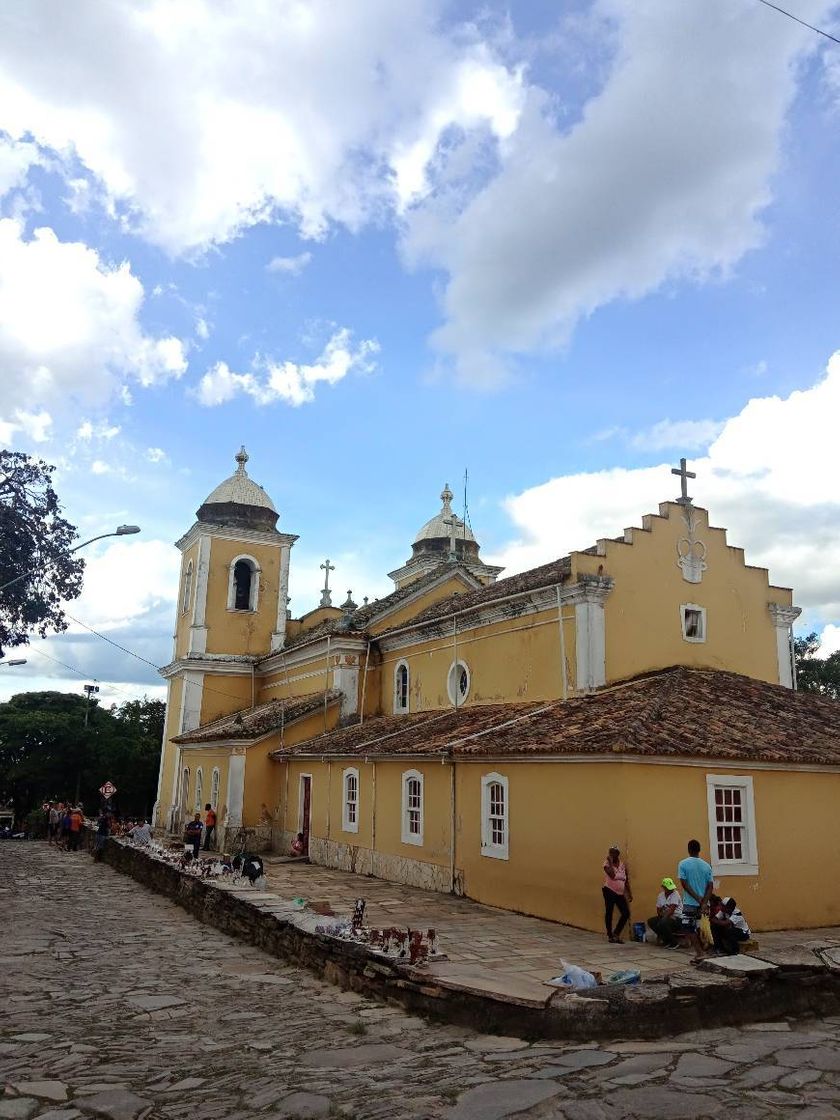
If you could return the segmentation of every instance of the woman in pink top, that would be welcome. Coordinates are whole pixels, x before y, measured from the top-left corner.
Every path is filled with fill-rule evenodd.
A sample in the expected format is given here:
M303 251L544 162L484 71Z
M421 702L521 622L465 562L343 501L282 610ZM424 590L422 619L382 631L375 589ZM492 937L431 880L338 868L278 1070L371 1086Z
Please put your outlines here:
M610 848L603 866L605 876L602 890L605 906L605 924L609 943L622 943L621 934L630 917L629 904L632 900L628 868L620 859L620 849L615 846ZM613 928L613 913L617 907L620 917L617 925Z

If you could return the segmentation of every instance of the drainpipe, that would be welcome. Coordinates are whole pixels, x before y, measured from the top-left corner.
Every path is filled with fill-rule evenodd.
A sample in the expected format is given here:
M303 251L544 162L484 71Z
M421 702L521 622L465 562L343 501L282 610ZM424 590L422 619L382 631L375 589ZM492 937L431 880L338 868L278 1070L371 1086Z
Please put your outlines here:
M560 584L556 588L559 632L559 639L561 663L561 672L562 700L568 699L568 684L566 658L566 652L563 613Z

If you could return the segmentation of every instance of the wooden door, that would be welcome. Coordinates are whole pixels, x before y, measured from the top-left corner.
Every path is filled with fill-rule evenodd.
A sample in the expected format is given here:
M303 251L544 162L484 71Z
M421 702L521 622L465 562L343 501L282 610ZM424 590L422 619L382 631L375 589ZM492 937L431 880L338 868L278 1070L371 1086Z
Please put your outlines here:
M303 833L304 855L309 855L310 821L311 811L311 784L312 780L310 775L301 775L301 796L300 801L301 807L299 831Z

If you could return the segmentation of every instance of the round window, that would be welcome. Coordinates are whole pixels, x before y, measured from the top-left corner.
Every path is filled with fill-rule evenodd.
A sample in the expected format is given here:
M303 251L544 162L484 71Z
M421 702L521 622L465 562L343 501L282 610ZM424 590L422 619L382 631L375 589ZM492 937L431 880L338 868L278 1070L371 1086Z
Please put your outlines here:
M453 705L459 706L468 698L470 687L470 674L468 666L464 663L459 661L452 664L449 671L447 685L449 698Z

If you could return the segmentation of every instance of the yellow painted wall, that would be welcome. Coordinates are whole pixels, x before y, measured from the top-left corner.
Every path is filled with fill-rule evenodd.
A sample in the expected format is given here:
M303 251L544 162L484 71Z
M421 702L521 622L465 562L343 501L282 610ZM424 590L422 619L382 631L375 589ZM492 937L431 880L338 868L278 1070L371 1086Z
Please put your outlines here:
M183 679L175 676L168 681L168 690L165 727L163 768L161 775L159 794L158 819L152 824L156 827L161 827L165 820L165 815L171 802L174 775L177 756L177 747L170 742L171 737L179 733L180 729L179 725Z
M686 583L677 562L677 543L687 532L680 505L668 503L668 517L654 516L644 519L650 530L632 529L632 545L608 540L604 556L573 553L573 581L581 574L612 576L616 584L605 600L606 650L606 680L618 680L652 669L678 664L724 669L775 683L779 681L775 627L767 607L769 601L791 604L791 590L769 586L767 569L745 566L743 550L727 545L725 530L708 527L708 512L697 508L698 535L707 547L706 569L699 584ZM707 638L703 643L687 642L682 636L680 605L693 604L706 608Z
M287 666L281 663L281 667L263 675L257 675L258 697L257 702L262 703L270 700L296 696L304 696L323 691L328 687L332 687L332 673L337 661L337 655L330 653L329 669L325 650L321 649L317 654L302 662Z
M198 566L199 544L197 539L182 555L176 610L175 641L175 656L180 657L186 655L189 645L189 634L195 601L198 578ZM191 561L193 566L190 598L187 611L183 611L184 585L187 568Z
M200 719L202 725L213 721L231 713L252 707L252 680L250 672L246 674L227 675L205 672L204 676Z
M269 757L270 752L295 745L324 732L324 715L320 711L297 721L284 729L282 743L279 731L247 747L246 755L243 824L251 828L260 822L264 804L269 811L273 819L284 820L283 800L285 793L285 763L277 762ZM327 711L327 730L333 730L338 720L339 706L334 704Z
M201 768L203 776L202 793L198 808L204 820L204 805L211 801L212 772L215 767L220 773L218 804L214 806L221 821L226 806L228 751L222 747L204 750L182 750L181 768L190 767L190 800L189 811L191 815L195 808L197 788L196 780L198 769Z
M560 637L557 610L553 609L476 627L458 634L457 648L451 639L437 638L383 653L379 685L381 711L386 714L393 714L394 674L399 661L406 660L409 666L409 712L452 707L447 688L448 674L457 650L457 659L467 664L472 679L466 705L504 701L519 702L556 698L562 695ZM566 607L564 617L567 675L573 682L575 670L575 630L571 607Z
M280 560L281 551L279 545L212 538L210 551L206 616L208 653L265 654L270 646L270 636L276 626ZM249 555L258 562L261 568L257 611L232 611L227 606L230 563L239 555Z
M389 613L387 617L371 628L371 632L375 634L398 627L429 607L455 594L461 594L474 590L461 579L454 576L433 587L412 601Z

